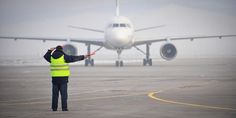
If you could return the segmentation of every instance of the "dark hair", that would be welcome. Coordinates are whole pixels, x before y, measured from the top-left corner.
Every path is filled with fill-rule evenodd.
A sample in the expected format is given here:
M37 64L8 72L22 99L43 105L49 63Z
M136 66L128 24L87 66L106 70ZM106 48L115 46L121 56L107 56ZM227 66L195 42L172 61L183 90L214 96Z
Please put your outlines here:
M62 51L63 49L63 47L59 45L56 47L56 50L58 50Z

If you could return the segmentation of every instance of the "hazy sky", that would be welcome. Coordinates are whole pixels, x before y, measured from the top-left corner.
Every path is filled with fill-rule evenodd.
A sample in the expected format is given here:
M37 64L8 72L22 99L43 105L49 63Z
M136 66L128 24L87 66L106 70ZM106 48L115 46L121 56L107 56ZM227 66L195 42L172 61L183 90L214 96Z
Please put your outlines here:
M0 0L0 35L17 36L29 36L52 37L84 37L88 38L93 37L103 37L102 34L86 31L71 29L66 26L70 25L81 26L99 29L104 29L105 26L115 14L115 0ZM120 0L120 14L129 18L133 22L136 29L139 28L164 24L167 26L159 29L135 33L136 39L148 39L165 37L170 36L208 35L227 34L236 34L236 0ZM214 56L228 56L232 55L236 56L236 38L224 38L220 40L218 39L197 40L193 42L187 41L178 41L173 42L176 46L178 50L177 58L185 57ZM1 56L30 57L39 57L43 55L48 48L60 44L64 44L67 42L49 42L44 43L40 41L31 41L19 40L17 41L0 39L0 52ZM102 49L102 51L97 53L96 58L117 58L116 52ZM144 56L134 49L123 51L123 57L134 57L143 58ZM152 45L151 56L154 57L160 57L159 52L159 47L165 43L157 43ZM85 46L82 44L71 43L79 48L80 54L84 54L86 50ZM94 49L98 47L93 47Z

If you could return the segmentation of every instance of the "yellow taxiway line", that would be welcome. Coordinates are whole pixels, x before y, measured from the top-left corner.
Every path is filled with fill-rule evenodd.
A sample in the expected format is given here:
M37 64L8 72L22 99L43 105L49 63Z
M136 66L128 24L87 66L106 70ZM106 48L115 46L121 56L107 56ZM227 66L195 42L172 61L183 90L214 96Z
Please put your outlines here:
M165 99L158 97L157 98L157 93L161 93L159 92L150 92L148 95L150 98L158 101L172 104L176 104L181 105L194 107L203 108L211 109L224 110L236 111L236 109L232 108L222 107L214 106L199 104L188 103L182 102L171 100Z

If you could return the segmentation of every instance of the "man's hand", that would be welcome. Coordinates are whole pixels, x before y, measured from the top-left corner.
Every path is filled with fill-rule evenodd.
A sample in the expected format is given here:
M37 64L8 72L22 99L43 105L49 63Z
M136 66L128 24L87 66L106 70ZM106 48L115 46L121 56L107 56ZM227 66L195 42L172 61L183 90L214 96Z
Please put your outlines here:
M54 47L52 48L48 49L51 51L52 51L56 48Z
M95 55L95 52L92 52L89 56Z

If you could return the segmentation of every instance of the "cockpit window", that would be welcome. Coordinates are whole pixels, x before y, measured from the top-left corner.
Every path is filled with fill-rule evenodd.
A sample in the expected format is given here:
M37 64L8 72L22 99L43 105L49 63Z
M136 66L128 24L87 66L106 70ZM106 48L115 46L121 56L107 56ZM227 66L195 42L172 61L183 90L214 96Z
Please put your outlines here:
M113 27L114 28L119 27L123 27L126 28L124 27L131 28L130 24L120 23L122 24L115 23L114 24L110 24L109 27Z
M119 24L113 24L113 27L119 27Z
M120 27L126 27L126 24L120 24Z
M126 24L127 26L127 27L131 28L130 24Z

